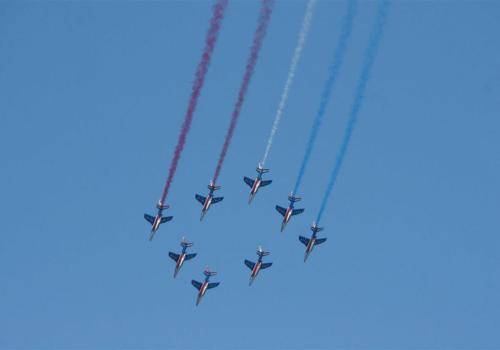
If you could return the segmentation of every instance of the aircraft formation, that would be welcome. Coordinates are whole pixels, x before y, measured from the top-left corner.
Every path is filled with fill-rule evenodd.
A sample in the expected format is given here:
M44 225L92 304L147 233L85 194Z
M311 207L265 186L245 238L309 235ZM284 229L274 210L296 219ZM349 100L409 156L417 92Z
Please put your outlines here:
M334 163L318 214L309 229L313 232L309 237L299 236L297 244L305 245L303 261L306 262L316 246L326 242L326 238L318 237L318 233L324 229L318 225L321 219L341 166L359 113L370 73L383 31L389 6L388 0L378 0L376 15L365 53L357 86L354 93L354 99L341 146ZM152 226L148 240L152 241L161 225L172 220L174 216L165 216L164 211L168 209L166 199L179 162L197 103L214 49L229 0L215 0L203 52L196 71L196 75L188 107L171 164L162 196L156 205L157 211L156 217L145 213L144 218ZM283 232L293 217L304 212L305 208L296 208L295 204L302 199L297 194L320 128L331 93L347 47L357 7L357 0L348 0L346 13L343 20L340 35L329 72L306 146L304 155L293 191L288 196L289 205L285 207L276 204L275 209L281 216L281 232ZM208 183L208 195L195 194L195 199L202 206L199 221L203 220L212 205L222 202L225 197L216 197L214 193L222 187L216 183L222 169L256 64L272 13L275 0L261 0L261 7L249 57L245 66L245 71L228 128L212 180ZM263 177L269 171L265 163L272 146L281 118L309 30L316 0L308 0L298 39L281 97L264 154L256 169L257 174L255 178L244 176L242 181L250 188L248 203L250 205L261 188L268 186L274 181ZM253 284L260 272L271 267L273 263L263 260L271 254L259 245L256 252L258 257L255 262L243 258L242 264L250 269L249 287ZM185 262L196 258L197 253L187 252L194 245L183 237L180 243L182 251L167 253L175 264L173 278L176 278ZM196 306L200 303L208 291L219 286L221 282L211 282L210 278L216 275L215 271L205 268L203 283L194 279L190 283L197 289Z
M195 258L198 253L188 253L188 248L192 247L194 243L187 241L184 236L180 242L181 251L177 253L170 251L168 254L175 264L174 269L173 278L176 278L185 262ZM270 252L265 250L259 245L256 251L258 257L256 262L246 259L243 260L243 264L250 269L250 273L249 286L251 286L257 277L260 271L268 268L272 266L273 262L264 262L264 257L269 256ZM191 283L198 291L196 299L196 307L200 303L208 290L218 286L221 282L210 282L210 278L218 273L210 270L207 266L203 272L205 278L203 282L192 279ZM149 240L153 239L161 224L165 223L173 219L173 216L163 216L163 211L170 207L159 201L157 205L158 212L155 217L144 213L144 218L151 226L151 230ZM299 242L305 245L304 262L306 261L315 246L325 242L327 238L318 238L316 234L324 229L313 222L311 228L312 234L310 238L299 236ZM202 204L200 221L203 219L211 204L221 202L224 197L213 197L214 191L221 188L211 180L208 186L209 192L207 198L195 193L195 199ZM284 208L277 205L276 209L283 217L281 228L281 233L292 216L304 212L304 209L294 209L294 203L300 201L299 197L290 194L289 198L290 204L288 208ZM271 180L262 180L262 174L269 171L269 169L265 169L260 165L256 168L258 175L256 179L252 180L247 177L242 178L251 189L249 200L249 205L254 197L260 186L265 186L271 183Z

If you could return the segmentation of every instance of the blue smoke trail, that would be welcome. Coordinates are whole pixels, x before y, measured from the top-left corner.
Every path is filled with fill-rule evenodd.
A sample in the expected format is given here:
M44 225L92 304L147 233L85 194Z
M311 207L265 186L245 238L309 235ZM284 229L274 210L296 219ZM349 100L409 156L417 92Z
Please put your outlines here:
M352 133L356 124L358 115L363 101L366 87L369 80L371 71L383 32L390 3L389 1L381 1L378 6L377 14L365 53L361 72L355 92L354 101L349 116L347 125L344 134L342 143L332 172L330 176L316 221L319 222L325 209L327 202L332 191L344 160Z
M328 78L325 84L322 94L318 111L315 117L306 147L305 153L301 165L296 181L293 192L297 193L310 157L319 129L321 125L332 90L342 64L347 46L352 30L352 23L356 13L357 5L356 0L350 0L348 6L347 12L344 18L339 40L335 50L333 59Z

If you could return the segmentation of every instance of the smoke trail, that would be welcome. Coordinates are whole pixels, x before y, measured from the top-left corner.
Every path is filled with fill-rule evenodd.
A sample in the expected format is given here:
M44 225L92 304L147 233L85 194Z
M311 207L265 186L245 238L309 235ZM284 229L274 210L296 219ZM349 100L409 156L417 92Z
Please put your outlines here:
M212 9L212 14L208 31L206 35L205 44L202 55L197 67L187 110L185 116L178 139L173 158L171 162L166 183L160 200L164 203L174 176L186 141L187 135L190 129L194 113L196 108L199 95L204 84L205 77L211 60L212 55L223 19L225 10L229 0L217 0Z
M329 75L324 87L321 98L319 108L315 117L313 124L306 147L305 153L301 164L294 188L293 192L297 193L300 185L317 137L318 132L321 125L330 96L335 82L344 59L345 53L352 29L352 24L355 14L356 14L357 4L356 0L349 1L347 12L344 18L339 40L335 51Z
M297 45L294 52L290 66L287 79L284 87L278 107L264 154L261 161L262 166L264 166L272 146L274 137L278 128L281 119L291 86L293 82L297 67L308 35L316 1L317 0L309 0L307 6L304 18L302 24Z
M374 63L378 47L382 36L385 23L390 4L389 1L381 1L378 6L377 15L367 47L364 56L364 60L361 72L355 92L354 102L351 109L340 149L336 159L335 165L329 179L325 193L319 211L316 222L319 222L324 212L328 200L334 186L345 156L357 119L364 97L365 90L370 77L371 70Z
M253 43L251 49L250 55L248 59L242 83L239 91L237 100L233 110L230 125L227 131L222 149L218 161L213 179L214 183L218 179L225 157L233 135L237 122L245 97L258 57L261 46L266 33L269 21L271 16L274 0L262 0L261 8L259 16L257 29L254 34Z

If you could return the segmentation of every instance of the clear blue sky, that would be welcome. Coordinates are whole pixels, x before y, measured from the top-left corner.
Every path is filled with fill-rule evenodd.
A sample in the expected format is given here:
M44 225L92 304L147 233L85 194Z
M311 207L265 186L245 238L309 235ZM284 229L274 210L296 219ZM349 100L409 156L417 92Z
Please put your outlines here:
M161 228L153 243L147 241L149 228L141 215L152 210L160 195L185 110L210 15L209 2L81 1L23 2L1 1L0 10L0 348L297 348L500 348L500 156L500 47L500 3L493 1L394 1L350 149L323 220L327 242L316 249L306 265L297 235L305 233L316 214L349 111L363 53L375 11L375 2L361 2L346 58L300 193L306 212L293 220L282 235L274 204L284 204L293 184L346 8L345 2L320 0L282 123L268 162L274 183L260 192L250 208L247 204L248 190L241 177L251 175L264 150L305 7L304 1L278 1L233 142L220 179L224 201L212 208L203 222L199 222L200 205L194 200L194 192L206 193L240 84L260 4L238 0L230 4L190 134L169 199L174 220ZM219 272L220 287L210 291L199 307L194 307L196 291L189 283L207 265ZM263 272L251 288L247 287L249 272L242 260L254 258L258 243L271 250L272 268ZM176 281L172 277L174 265L166 253L178 250L182 234L195 242L196 260L187 262Z

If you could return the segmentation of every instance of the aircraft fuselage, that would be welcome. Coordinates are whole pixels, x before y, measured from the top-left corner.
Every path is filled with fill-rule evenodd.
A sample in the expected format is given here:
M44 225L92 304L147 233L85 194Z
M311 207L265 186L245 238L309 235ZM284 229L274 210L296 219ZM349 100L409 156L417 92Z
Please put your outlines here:
M207 212L212 202L213 198L213 197L214 196L211 195L207 196L207 197L203 206L202 211Z
M175 278L181 268L184 262L186 257L186 253L184 252L182 252L179 256L178 260L177 258L175 269L174 276Z
M159 213L155 218L155 219L152 226L152 233L154 233L159 229L161 222L162 216L163 215Z
M255 195L260 187L262 181L260 177L257 177L251 189L251 194Z
M202 285L200 289L199 290L197 299L196 304L197 306L201 301L202 299L205 294L208 287L208 281L205 281Z
M286 210L283 221L286 225L290 219L292 215L293 211L293 207L290 207Z

